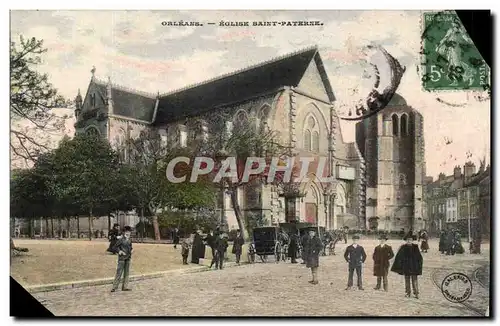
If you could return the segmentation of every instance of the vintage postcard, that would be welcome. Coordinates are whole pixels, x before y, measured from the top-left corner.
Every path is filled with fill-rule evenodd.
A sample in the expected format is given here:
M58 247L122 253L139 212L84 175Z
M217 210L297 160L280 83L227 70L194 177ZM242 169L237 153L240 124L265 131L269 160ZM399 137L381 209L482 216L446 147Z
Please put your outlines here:
M27 310L40 316L312 316L490 317L491 172L491 47L475 33L481 28L484 39L492 33L480 25L491 19L489 11L329 11L236 11L26 10L11 12L10 80L11 148L10 212L12 296L33 297L40 310L29 310L19 299L10 306L23 305L14 315L23 317Z

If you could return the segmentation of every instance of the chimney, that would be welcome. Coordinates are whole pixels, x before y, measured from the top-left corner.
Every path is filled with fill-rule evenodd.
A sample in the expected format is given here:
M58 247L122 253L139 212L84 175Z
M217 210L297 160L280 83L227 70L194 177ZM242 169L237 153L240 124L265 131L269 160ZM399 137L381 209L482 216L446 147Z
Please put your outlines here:
M441 181L445 179L446 175L444 173L440 173L438 177L438 180Z
M476 169L475 164L470 161L469 161L465 163L464 168L464 175L465 179L467 179L471 177L476 173Z
M461 171L461 167L459 166L455 166L454 169L454 179L458 179L460 178L462 174Z
M424 184L429 184L433 182L433 177L431 176L426 176L424 179Z

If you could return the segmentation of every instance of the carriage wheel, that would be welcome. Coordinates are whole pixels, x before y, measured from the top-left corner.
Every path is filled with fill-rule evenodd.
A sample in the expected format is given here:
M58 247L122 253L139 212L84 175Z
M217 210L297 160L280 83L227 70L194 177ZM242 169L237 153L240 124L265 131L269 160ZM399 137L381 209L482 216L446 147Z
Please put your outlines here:
M280 260L281 256L281 244L278 242L276 242L275 249L275 258L277 264Z

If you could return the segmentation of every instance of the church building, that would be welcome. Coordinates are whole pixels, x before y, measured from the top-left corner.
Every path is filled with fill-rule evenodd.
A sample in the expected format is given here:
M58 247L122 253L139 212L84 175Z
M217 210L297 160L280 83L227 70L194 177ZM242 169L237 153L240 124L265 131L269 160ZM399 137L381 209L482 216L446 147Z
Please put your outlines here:
M364 183L366 190L366 228L392 231L426 229L429 225L425 210L424 190L425 170L425 150L422 114L407 104L404 98L395 93L388 105L379 113L356 124L356 139L357 143L366 163L366 171Z
M157 129L166 145L187 146L193 139L209 139L242 125L251 117L259 124L277 132L281 142L292 149L294 154L300 156L329 157L329 174L335 177L333 182L320 182L315 175L316 167L312 164L308 182L299 184L304 197L296 198L292 206L299 221L315 223L330 229L346 226L358 229L365 226L365 206L366 202L364 181L365 142L359 142L363 150L359 151L357 143L347 143L343 141L339 120L334 108L335 97L317 47L312 47L193 85L163 94L150 94L118 86L109 79L102 81L95 77L95 68L84 98L79 91L76 101L76 133L94 133L108 140L115 148L120 148L127 140L138 137L142 131L148 128ZM286 221L284 198L279 195L280 190L270 186L257 185L238 189L239 203L246 218L260 219L271 225ZM238 227L228 194L222 194L217 208L231 229ZM407 173L407 184L422 184L415 181L419 172ZM379 137L376 131L373 136L366 135L367 139ZM370 182L376 183L377 177L370 176ZM386 135L381 132L379 139ZM121 154L126 159L126 151ZM368 159L373 159L370 153Z

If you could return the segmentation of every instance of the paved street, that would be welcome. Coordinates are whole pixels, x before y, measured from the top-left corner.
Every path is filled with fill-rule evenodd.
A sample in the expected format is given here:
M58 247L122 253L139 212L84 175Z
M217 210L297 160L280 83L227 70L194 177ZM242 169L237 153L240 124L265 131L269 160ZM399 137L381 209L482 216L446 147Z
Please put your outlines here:
M478 316L488 305L488 290L474 280L473 274L483 274L473 272L489 263L489 245L484 246L482 255L468 255L444 256L437 253L437 241L431 241L431 252L424 254L424 273L419 279L421 299L405 298L403 277L391 272L389 276L390 288L388 293L373 290L375 279L372 275L372 262L371 257L376 241L361 241L368 255L364 270L364 291L355 290L345 291L347 276L347 267L342 255L322 257L320 261L319 285L309 285L310 271L300 264L296 265L272 262L229 268L224 270L164 277L131 283L132 292L109 293L110 285L38 293L34 296L56 315L131 316L323 316ZM446 275L453 272L465 272L473 281L473 292L469 301L469 307L447 301L436 284L440 284ZM389 241L396 252L401 241ZM341 244L337 252L342 254L346 245Z

